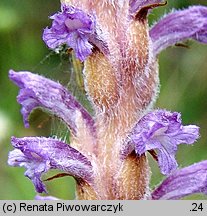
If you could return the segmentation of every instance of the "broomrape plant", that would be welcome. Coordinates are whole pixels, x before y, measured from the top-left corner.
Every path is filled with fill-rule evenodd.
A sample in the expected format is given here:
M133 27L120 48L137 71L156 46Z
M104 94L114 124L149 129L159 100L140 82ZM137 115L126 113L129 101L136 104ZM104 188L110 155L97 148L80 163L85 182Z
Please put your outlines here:
M153 107L159 92L158 56L161 51L183 40L192 39L202 43L207 43L207 7L201 6L193 6L183 10L174 11L149 28L147 17L151 9L167 4L161 0L81 0L62 0L61 11L51 16L52 26L44 30L43 39L49 48L58 52L63 45L72 48L77 59L83 62L84 67L83 71L85 90L94 110L94 116L90 115L84 107L72 96L68 90L59 83L26 71L17 72L10 70L9 77L20 89L17 99L22 106L21 112L23 116L25 127L29 126L28 118L31 111L38 107L43 108L63 120L70 130L70 145L57 139L40 137L11 138L11 142L14 148L9 154L8 164L12 166L19 166L27 168L25 174L33 183L38 193L46 192L46 187L41 179L41 175L52 169L58 169L64 171L64 175L70 175L75 178L77 185L77 199L157 199L178 199L194 193L207 193L207 160L179 170L175 157L179 144L193 144L199 137L199 128L194 125L183 126L180 113L159 109L154 111ZM167 176L165 180L152 191L149 187L150 177L150 169L146 155L149 151L159 165L161 173ZM55 199L51 197L38 197L38 199Z

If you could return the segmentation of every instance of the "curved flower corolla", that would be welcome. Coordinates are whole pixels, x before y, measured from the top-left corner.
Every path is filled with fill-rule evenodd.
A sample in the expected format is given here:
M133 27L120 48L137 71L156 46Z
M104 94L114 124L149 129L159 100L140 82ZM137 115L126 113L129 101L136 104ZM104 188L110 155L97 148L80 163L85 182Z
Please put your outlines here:
M41 175L51 169L59 169L68 173L68 174L73 176L77 179L83 179L88 182L91 182L93 173L91 162L83 155L75 149L64 143L58 140L53 139L49 138L33 137L18 138L12 137L11 142L15 150L10 152L8 161L9 165L14 166L20 166L26 168L25 176L32 180L37 192L41 193L46 191L45 187L41 179Z
M68 126L74 134L76 134L78 125L76 119L78 118L79 114L83 120L87 125L89 130L93 134L95 129L94 124L94 120L81 104L69 93L67 89L58 83L53 81L29 72L24 71L17 73L10 69L9 74L10 79L21 89L18 96L17 100L22 106L21 112L23 116L25 127L29 127L28 117L32 111L34 109L39 107L47 110L55 115L64 121Z
M162 0L130 0L126 1L114 0L106 0L102 1L94 0L81 1L73 0L62 0L62 10L51 17L53 20L51 28L45 28L43 35L43 39L49 48L56 50L64 44L73 49L77 58L83 62L84 83L87 95L94 110L95 116L91 116L62 85L41 76L26 72L18 72L10 71L10 78L20 89L17 99L22 106L22 112L25 126L28 126L28 116L33 109L40 107L57 116L64 121L71 130L70 145L54 139L34 137L12 138L12 144L15 149L9 153L9 164L13 166L22 166L26 168L25 175L31 179L38 193L47 190L40 177L50 169L60 169L77 179L77 198L82 199L178 199L193 193L206 193L207 183L207 162L204 161L182 169L177 169L176 154L178 144L193 144L199 137L199 128L194 125L182 125L180 113L163 110L154 110L153 106L159 93L158 54L164 49L186 39L193 39L199 42L207 43L207 7L201 6L193 6L181 11L175 11L167 15L151 28L148 27L147 16L149 11L156 7L166 5ZM146 154L148 150L157 160L162 174L169 176L150 194L149 190L150 170Z
M202 161L204 162L197 163L188 167L177 170L173 173L166 179L153 191L151 195L151 199L158 200L166 200L173 199L173 200L182 198L188 195L190 195L196 193L202 193L207 194L207 161Z
M174 45L178 42L188 39L193 39L203 43L207 43L207 11L206 7L200 6L192 6L187 9L173 12L167 15L151 28L150 32L150 36L152 40L153 47L153 51L154 55L158 54L163 50L170 46Z

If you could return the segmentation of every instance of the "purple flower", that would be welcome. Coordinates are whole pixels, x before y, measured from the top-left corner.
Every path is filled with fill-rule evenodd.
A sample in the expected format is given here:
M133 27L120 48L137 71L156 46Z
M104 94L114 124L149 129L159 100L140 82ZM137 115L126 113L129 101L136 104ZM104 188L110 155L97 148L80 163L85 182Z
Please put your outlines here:
M156 110L156 111L149 113L141 119L135 127L132 132L131 138L131 142L134 143L136 153L140 155L144 154L147 151L156 149L158 152L158 161L161 171L164 175L168 174L173 170L177 168L177 163L175 159L175 154L177 151L177 145L186 143L187 144L192 144L198 139L199 135L199 128L193 125L185 126L181 125L181 119L180 114L175 112L173 113L166 111L160 110Z
M75 99L67 90L67 89L58 83L40 76L33 74L29 72L25 72L17 73L10 69L9 75L10 79L15 83L21 88L17 100L22 106L21 112L23 116L25 127L29 127L28 117L32 110L39 107L43 108L54 114L58 117L66 122L66 124L71 130L75 135L78 129L75 122L78 117L79 116L87 125L92 134L95 130L94 125L94 121L93 119L83 106L78 103Z
M42 181L42 176L51 169L58 169L64 171L63 175L72 175L77 181L77 198L82 199L178 199L193 193L206 193L207 183L207 160L178 170L176 159L177 146L181 144L193 144L199 137L199 128L194 125L183 126L180 113L153 109L159 90L158 65L157 58L159 53L166 48L186 39L193 39L207 44L207 7L201 6L194 6L184 10L171 13L163 18L149 30L146 15L155 7L166 5L161 0L97 1L89 1L65 0L62 6L62 11L52 16L52 27L44 30L43 39L51 49L56 49L65 44L73 49L77 58L84 62L84 81L87 94L95 113L93 117L86 110L70 93L65 87L58 83L38 75L26 71L18 72L10 71L9 77L20 89L17 99L22 106L21 111L26 128L29 124L28 117L33 110L39 107L58 117L67 125L71 132L70 145L57 139L38 137L11 138L11 143L15 149L9 153L8 165L26 167L25 175L33 182L37 192L46 192L46 187ZM157 160L162 174L168 176L153 192L149 191L150 171L146 153L148 150ZM49 196L41 199L54 199Z
M66 144L58 140L53 139L49 138L33 137L18 138L12 137L11 142L15 150L10 152L8 161L9 165L25 167L26 169L25 176L32 180L37 192L41 193L46 191L45 187L41 179L41 175L51 169L59 169L66 172L71 175L78 179L83 179L87 181L87 182L91 182L93 173L91 162L83 155L78 151Z
M188 167L178 170L177 170L166 179L152 192L151 197L152 199L157 200L163 199L167 200L172 199L179 199L185 196L195 193L202 193L207 194L207 161L202 161L204 162L197 163Z
M169 46L173 45L179 41L182 41L188 39L193 39L203 43L207 43L207 11L206 7L200 6L193 6L181 11L176 11L171 13L167 15L151 28L150 32L150 36L152 40L153 44L153 49L154 55L156 55Z
M47 28L44 30L43 39L45 41L49 48L55 49L56 48L63 44L67 44L69 47L73 48L75 52L77 57L82 61L84 61L86 57L92 53L92 47L93 47L88 40L89 40L89 36L94 32L94 21L92 17L73 7L67 7L63 5L62 8L62 12L61 12L50 17L50 18L54 20L53 23L51 30Z
M54 20L50 29L48 28L45 29L43 35L43 39L50 49L55 49L59 47L64 44L66 44L74 50L77 58L83 61L92 53L92 48L95 47L91 44L96 42L96 28L97 28L94 16L88 14L79 9L72 7L74 6L67 7L66 5L62 5L62 11L49 17ZM101 43L99 44L95 44L99 47Z

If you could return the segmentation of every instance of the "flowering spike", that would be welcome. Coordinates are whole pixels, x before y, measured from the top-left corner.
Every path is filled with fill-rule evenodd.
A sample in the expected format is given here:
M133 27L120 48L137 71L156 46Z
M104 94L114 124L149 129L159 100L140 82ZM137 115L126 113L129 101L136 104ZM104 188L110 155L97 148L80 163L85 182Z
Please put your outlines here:
M152 195L152 199L167 198L178 198L188 194L200 191L205 192L206 170L199 165L185 170L176 171L177 165L175 157L178 145L182 143L191 144L199 137L199 128L193 125L183 126L179 113L162 110L151 111L159 91L158 59L157 55L160 51L180 40L192 38L202 42L206 42L206 7L199 6L172 13L164 18L149 31L147 17L148 10L166 3L160 0L86 0L82 1L74 0L62 0L62 11L51 16L53 20L51 28L46 28L43 35L43 39L50 48L57 49L64 43L73 49L77 58L84 62L84 86L95 111L95 115L93 119L80 104L59 84L40 76L25 72L16 73L11 70L10 77L20 88L18 100L22 106L22 113L26 124L29 113L38 106L45 108L65 121L72 130L71 147L62 142L48 138L28 137L20 139L12 138L12 143L15 149L9 155L9 165L23 166L27 169L25 173L33 182L39 192L46 191L45 187L41 180L41 175L50 169L59 169L65 172L47 180L70 174L76 178L78 199L146 199L150 197L149 185L150 177L150 169L146 155L147 150L157 159L162 173L170 176ZM184 182L191 178L190 169L197 175L197 169L201 174L201 186L197 185L197 180L191 185L187 181L186 188L190 193L186 193L182 186L180 195L171 196L174 191L173 184L182 180L182 174L186 176Z

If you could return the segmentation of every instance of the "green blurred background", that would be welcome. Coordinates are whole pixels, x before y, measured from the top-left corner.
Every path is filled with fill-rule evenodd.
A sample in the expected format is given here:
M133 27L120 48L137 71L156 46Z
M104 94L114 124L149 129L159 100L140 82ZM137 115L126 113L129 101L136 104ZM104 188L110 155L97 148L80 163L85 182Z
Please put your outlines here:
M68 138L68 132L65 127L58 120L53 118L39 110L33 112L30 119L31 126L28 130L24 128L20 111L20 105L17 104L16 97L19 89L8 80L8 70L11 68L15 70L26 70L33 71L59 81L64 84L72 85L74 77L69 69L67 58L64 54L57 55L47 49L41 38L43 28L50 24L48 16L59 10L60 6L59 0L20 0L1 0L0 3L0 161L0 199L33 199L35 195L34 187L30 181L23 176L24 168L15 168L7 166L7 157L8 153L12 148L10 144L10 138L13 134L18 137L31 136L55 136ZM184 124L195 124L200 126L201 130L201 138L194 146L179 146L177 157L180 167L183 167L199 161L207 159L207 46L202 45L195 42L190 41L186 43L190 48L177 47L168 49L161 53L159 60L160 66L161 94L155 107L164 108L169 110L181 112ZM74 182L72 178L65 177L57 179L47 183L50 194L63 199L74 199ZM173 8L182 8L198 4L207 5L206 0L169 0L168 6L154 10L150 16L150 22L152 23L165 13L169 12ZM152 187L159 183L164 177L160 175L157 165L150 159L152 170ZM84 101L84 99L75 87L72 92L77 95L79 100ZM188 199L206 199L207 197L202 195L188 197ZM57 172L49 173L50 176Z

